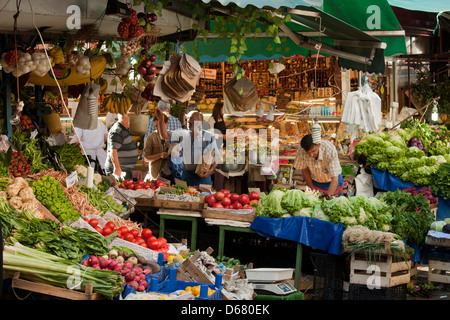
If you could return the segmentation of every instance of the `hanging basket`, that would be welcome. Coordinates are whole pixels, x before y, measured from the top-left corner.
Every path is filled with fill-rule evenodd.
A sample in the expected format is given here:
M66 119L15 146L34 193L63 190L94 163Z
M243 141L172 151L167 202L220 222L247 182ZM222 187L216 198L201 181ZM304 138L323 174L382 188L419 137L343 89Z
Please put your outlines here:
M43 116L44 123L51 134L55 135L61 132L62 130L62 125L60 120L60 116L53 105L52 106L52 110L50 114L47 114Z
M130 125L129 129L130 133L134 136L141 136L146 134L148 129L149 115L143 114L130 114L129 117Z

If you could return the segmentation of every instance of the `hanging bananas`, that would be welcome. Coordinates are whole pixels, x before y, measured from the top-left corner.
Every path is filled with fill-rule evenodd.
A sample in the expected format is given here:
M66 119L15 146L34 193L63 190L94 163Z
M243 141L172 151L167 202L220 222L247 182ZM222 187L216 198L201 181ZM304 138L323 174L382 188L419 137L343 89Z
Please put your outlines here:
M114 113L126 114L130 108L131 106L131 100L129 96L124 94L124 93L119 94L115 93L113 93L107 97L103 100L102 106L107 112Z

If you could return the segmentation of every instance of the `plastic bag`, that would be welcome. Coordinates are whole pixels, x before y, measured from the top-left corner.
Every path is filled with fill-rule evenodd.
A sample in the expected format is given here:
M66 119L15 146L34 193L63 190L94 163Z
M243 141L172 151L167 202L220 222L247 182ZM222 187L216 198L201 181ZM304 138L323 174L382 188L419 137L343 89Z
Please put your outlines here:
M362 169L360 174L355 177L356 195L356 196L360 196L360 195L368 197L372 197L374 196L372 175L367 173L366 173L364 169Z

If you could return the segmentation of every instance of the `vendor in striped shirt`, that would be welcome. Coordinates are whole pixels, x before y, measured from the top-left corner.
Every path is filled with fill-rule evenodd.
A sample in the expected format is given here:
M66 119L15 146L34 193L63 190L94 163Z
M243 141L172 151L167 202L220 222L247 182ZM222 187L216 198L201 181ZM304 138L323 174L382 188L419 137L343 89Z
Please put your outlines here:
M114 174L116 177L124 179L132 179L132 172L138 160L138 148L132 136L129 131L129 114L118 114L118 120L111 128L108 133L107 146L107 155L105 169L106 174L109 175Z
M342 169L339 161L337 149L330 141L322 140L317 144L313 143L313 138L310 133L302 138L297 154L294 165L295 169L301 170L308 187L314 190L319 190L331 196L335 195L339 196L342 195L344 182L342 175Z

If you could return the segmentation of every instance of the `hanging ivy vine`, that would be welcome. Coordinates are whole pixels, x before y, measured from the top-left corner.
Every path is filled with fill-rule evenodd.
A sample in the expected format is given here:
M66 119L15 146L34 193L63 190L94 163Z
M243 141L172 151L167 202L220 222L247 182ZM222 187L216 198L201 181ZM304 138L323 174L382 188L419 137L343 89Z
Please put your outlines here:
M233 66L233 70L237 76L237 80L244 75L246 70L240 69L243 61L242 57L248 49L247 44L247 39L250 38L256 40L256 35L262 33L264 29L266 35L273 38L273 43L268 46L267 50L273 50L273 45L279 45L286 40L286 37L280 37L278 32L279 28L282 24L291 20L289 15L280 18L272 13L278 14L282 14L282 9L269 11L249 6L242 8L234 4L228 5L228 14L213 14L214 10L210 4L200 3L189 4L194 11L192 18L199 21L192 26L197 32L197 38L201 38L206 43L208 36L213 35L221 39L230 39L229 56L227 62ZM194 42L194 49L196 49L196 42ZM210 28L201 27L206 25Z
M197 40L207 42L209 36L214 36L220 39L230 39L230 43L227 62L232 65L234 71L238 79L244 75L245 71L241 69L243 60L242 57L248 49L247 44L247 39L257 40L256 35L265 32L266 35L273 38L273 43L268 45L266 50L270 51L274 50L281 51L281 44L286 41L286 37L281 37L278 32L279 28L282 24L291 20L290 16L287 15L281 18L274 14L282 14L283 9L271 10L265 10L250 6L242 8L234 4L227 6L228 14L223 14L214 10L211 3L204 3L201 1L188 1L181 3L186 12L193 12L192 17L197 22L192 25L193 30L196 31L197 35L193 43L194 49L192 55L198 60L199 58L196 52L197 46ZM158 1L152 0L134 0L133 4L137 6L144 4L145 12L155 12L162 17L162 9L171 3L169 0ZM160 48L173 50L173 48L162 43L158 43Z

